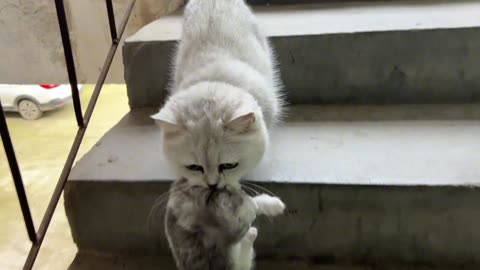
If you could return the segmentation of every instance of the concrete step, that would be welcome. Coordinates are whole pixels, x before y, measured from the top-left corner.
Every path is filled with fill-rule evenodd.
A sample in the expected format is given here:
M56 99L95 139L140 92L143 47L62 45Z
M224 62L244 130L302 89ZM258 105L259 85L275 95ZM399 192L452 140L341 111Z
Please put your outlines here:
M287 5L310 4L316 4L323 3L321 4L332 3L347 3L352 4L350 3L365 2L372 2L378 4L383 4L380 2L398 2L403 0L245 0L248 4L253 6L262 5L270 6L271 5ZM416 2L423 2L428 1L430 0L416 0Z
M291 109L290 119L273 133L271 149L264 161L247 179L279 195L288 205L287 214L274 220L258 219L259 236L256 245L259 258L309 260L317 263L374 264L390 263L407 265L416 264L439 266L480 265L480 190L476 187L480 182L480 105L412 105L408 106L365 106L343 107L298 106ZM162 227L162 210L154 216L151 230L147 228L147 218L154 202L159 195L167 191L174 175L167 165L161 150L161 138L159 128L148 116L155 108L134 110L104 136L74 167L65 190L65 206L74 239L80 251L90 251L113 254L154 255L169 255Z
M115 270L119 269L126 270L176 270L173 262L170 257L154 256L106 256L84 253L78 253L68 270ZM457 270L457 268L445 267L411 266L404 267L386 265L378 266L362 266L328 265L322 265L311 262L288 260L257 260L256 265L256 270ZM476 268L458 268L458 270L476 270Z
M305 4L317 3L334 2L338 2L338 0L311 0L245 0L248 4L253 6L258 5L286 5ZM342 1L344 0L339 0Z
M349 2L360 2L358 1L367 2L364 0L246 0L246 2L250 5L254 6L259 5L295 5L302 4L323 3L328 3ZM379 0L381 1L397 1L399 0ZM377 2L380 1L378 0L372 0ZM369 1L373 1L371 0L366 0Z
M339 3L262 7L255 8L260 24L271 39L278 55L280 69L289 102L293 104L401 104L424 103L464 103L480 101L480 20L480 1L373 1L366 3ZM125 41L123 56L130 106L134 108L153 106L158 106L163 103L166 93L165 88L169 81L170 64L174 46L181 34L181 15L162 18L144 27Z

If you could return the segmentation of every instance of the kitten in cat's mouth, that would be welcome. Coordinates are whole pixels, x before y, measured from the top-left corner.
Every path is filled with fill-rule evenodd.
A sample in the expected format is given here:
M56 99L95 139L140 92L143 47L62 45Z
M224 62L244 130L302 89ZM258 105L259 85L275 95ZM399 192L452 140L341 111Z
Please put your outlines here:
M190 187L189 195L195 197L200 197L204 199L205 206L208 207L212 202L217 197L222 194L222 195L226 195L229 197L233 195L235 193L241 192L241 189L238 191L233 190L227 186L223 187L210 187L196 186L192 186L194 187Z
M165 219L165 231L173 255L180 270L188 270L191 263L201 265L203 269L218 269L249 270L253 261L253 244L258 232L252 225L257 215L265 215L271 217L281 215L284 211L285 205L278 197L262 194L252 197L241 188L244 185L226 185L220 188L213 188L206 185L194 185L186 178L181 178L172 184L168 196ZM246 268L232 267L240 263L246 264ZM213 264L215 267L207 268ZM195 260L191 260L192 256Z
M207 197L206 198L206 205L208 206L209 204L215 197L217 195L221 192L226 192L226 190L225 188L221 189L215 188L209 188Z

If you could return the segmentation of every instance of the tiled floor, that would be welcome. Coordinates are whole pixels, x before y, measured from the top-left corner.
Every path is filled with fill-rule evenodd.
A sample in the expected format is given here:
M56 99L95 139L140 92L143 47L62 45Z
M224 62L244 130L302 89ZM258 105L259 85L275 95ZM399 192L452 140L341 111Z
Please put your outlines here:
M69 104L60 110L46 113L41 119L34 121L27 121L12 113L7 114L7 120L22 173L36 227L38 227L64 163L77 129L72 105ZM2 145L0 149L0 269L10 270L21 269L29 250L30 246L15 190ZM59 203L34 269L66 270L76 255L76 248L72 240L63 205L63 197ZM78 156L81 156L93 146L103 134L111 128L129 110L125 85L107 85L103 89ZM93 86L85 86L82 95L82 104L84 110L93 90Z

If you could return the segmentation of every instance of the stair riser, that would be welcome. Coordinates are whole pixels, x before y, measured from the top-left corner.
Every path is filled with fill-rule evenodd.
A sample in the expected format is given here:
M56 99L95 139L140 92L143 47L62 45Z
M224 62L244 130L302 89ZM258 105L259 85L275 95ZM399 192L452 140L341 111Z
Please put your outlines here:
M373 264L385 262L404 264L452 265L480 265L480 255L480 190L475 188L343 186L296 184L270 184L262 185L282 197L288 207L288 212L285 216L271 220L258 218L259 237L256 242L256 249L259 257L291 259L296 258L308 259L323 263L358 263ZM168 182L104 182L72 181L67 183L65 194L65 204L74 239L80 251L94 251L106 253L144 255L169 255L160 217L155 232L147 232L146 221L151 207L157 196L168 189Z
M293 104L402 104L425 103L461 103L480 102L480 64L478 51L480 51L480 28L468 28L464 29L443 29L415 31L397 31L366 33L351 33L324 35L273 37L272 42L277 52L281 74L285 86L288 101ZM169 81L169 70L175 42L174 41L130 42L125 44L123 51L125 67L125 77L128 89L129 100L131 108L158 106L163 103L166 93L165 89Z
M324 3L332 3L353 2L361 2L365 0L246 0L247 3L251 5L288 5L303 4ZM393 2L397 0L385 0L387 1L391 1Z

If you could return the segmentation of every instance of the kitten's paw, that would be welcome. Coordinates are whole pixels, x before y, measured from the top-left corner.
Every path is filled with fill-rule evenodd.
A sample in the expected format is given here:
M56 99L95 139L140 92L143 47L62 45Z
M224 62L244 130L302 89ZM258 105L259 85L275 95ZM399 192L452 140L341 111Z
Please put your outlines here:
M257 213L262 214L273 217L279 215L283 213L285 209L285 204L277 197L270 196L265 194L263 194L253 198L253 199L257 206Z
M258 235L258 230L254 227L250 227L246 235L245 234L245 239L250 242L253 243L256 239Z

